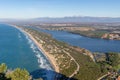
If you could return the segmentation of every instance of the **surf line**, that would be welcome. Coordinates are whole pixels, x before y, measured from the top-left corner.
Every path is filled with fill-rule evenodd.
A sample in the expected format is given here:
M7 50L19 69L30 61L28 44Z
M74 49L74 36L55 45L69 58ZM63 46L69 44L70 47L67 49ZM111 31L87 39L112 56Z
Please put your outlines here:
M42 53L50 63L53 69L57 72L59 72L59 68L56 64L58 63L56 63L54 58L49 54L47 54L49 53L45 51L40 43L37 42L32 35L22 29L18 26L14 25L10 25L12 26L19 30L29 37L35 44Z

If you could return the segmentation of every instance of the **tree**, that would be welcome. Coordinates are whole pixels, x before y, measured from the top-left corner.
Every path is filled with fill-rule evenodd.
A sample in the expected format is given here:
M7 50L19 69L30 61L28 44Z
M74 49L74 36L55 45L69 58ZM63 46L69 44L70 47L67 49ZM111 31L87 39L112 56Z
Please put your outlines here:
M108 53L108 60L111 66L116 66L120 63L120 59L119 54L115 53Z
M7 68L6 64L2 63L0 66L0 73L5 73L7 69Z
M29 72L28 71L24 69L17 68L5 76L8 78L11 78L11 80L30 80L32 78L29 76Z

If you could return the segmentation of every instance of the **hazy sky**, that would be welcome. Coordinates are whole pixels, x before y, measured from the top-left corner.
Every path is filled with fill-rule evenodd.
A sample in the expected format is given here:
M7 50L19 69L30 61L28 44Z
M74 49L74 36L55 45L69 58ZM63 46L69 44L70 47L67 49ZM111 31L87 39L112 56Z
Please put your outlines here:
M91 16L102 17L100 16L105 17L120 17L120 0L0 0L0 18L28 18L45 17L56 17L73 16Z

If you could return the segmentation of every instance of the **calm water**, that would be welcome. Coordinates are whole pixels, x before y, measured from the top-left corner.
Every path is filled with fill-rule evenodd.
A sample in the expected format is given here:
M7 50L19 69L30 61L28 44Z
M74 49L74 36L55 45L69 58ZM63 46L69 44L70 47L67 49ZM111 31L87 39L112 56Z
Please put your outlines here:
M54 38L58 40L63 41L69 44L74 46L78 46L82 48L85 48L93 52L120 52L120 41L114 40L106 40L102 39L90 38L78 35L79 34L74 34L64 31L56 31L46 30L42 30L43 31L52 35L53 37ZM38 30L42 31L40 30L42 29L36 29Z
M72 45L77 46L88 49L89 50L93 52L120 52L120 41L112 40L108 40L98 39L85 37L75 34L70 33L63 31L50 31L46 30L45 32L49 33L50 35L51 33L53 37L61 41L67 42L67 43Z
M50 64L46 58L37 47L33 42L27 35L15 28L7 25L1 24L0 25L0 63L6 63L10 69L13 69L17 67L24 68L28 70L30 72L34 72L31 74L34 75L36 74L32 74L35 73L34 71L43 69L47 71L48 70L53 70ZM46 72L44 71L43 70L44 76L48 77L45 79L48 80L52 80L52 79L54 75L55 74L47 74L51 72L44 73ZM37 76L43 76L41 71L40 75L37 74Z

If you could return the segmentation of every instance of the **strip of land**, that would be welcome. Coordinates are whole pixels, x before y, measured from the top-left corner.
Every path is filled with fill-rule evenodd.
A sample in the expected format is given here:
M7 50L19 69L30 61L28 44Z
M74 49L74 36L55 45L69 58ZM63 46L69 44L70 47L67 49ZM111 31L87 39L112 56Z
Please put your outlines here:
M70 78L76 78L71 80L89 80L87 79L92 80L96 80L101 76L107 73L106 65L104 68L104 64L103 64L100 62L94 62L94 58L91 52L85 49L73 46L70 45L63 42L57 41L56 39L52 38L52 36L46 33L29 28L23 27L18 26L21 27L17 29L23 29L22 31L30 37L40 49L43 53L48 59L53 66L56 72L60 72L59 73L64 75ZM64 78L66 77L62 76L61 80L66 79Z

